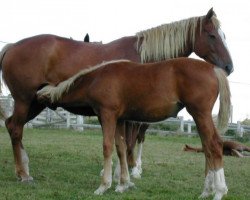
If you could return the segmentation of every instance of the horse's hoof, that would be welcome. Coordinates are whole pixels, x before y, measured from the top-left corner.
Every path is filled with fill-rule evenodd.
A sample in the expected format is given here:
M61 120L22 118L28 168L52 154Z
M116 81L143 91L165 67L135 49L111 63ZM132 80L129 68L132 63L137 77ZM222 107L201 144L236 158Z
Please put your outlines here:
M104 191L102 189L98 188L94 193L96 195L103 195Z
M24 176L26 177L20 177L20 181L23 183L28 183L33 181L33 177L29 176Z
M131 175L133 178L140 179L141 178L141 174L139 169L136 167L135 166L132 170Z
M122 193L130 188L135 186L135 184L131 182L127 182L127 183L117 185L115 191L116 192Z
M213 199L214 200L220 200L224 197L223 196L227 194L228 190L228 188L226 187L218 189L217 190Z
M199 197L199 199L204 199L209 197L210 196L214 195L215 193L215 191L211 189L210 191L203 191L203 192Z
M219 195L215 195L213 199L214 200L221 200L223 196L219 196L221 195L217 196Z
M119 174L114 174L113 179L115 183L119 183L120 179L120 178Z
M104 184L100 185L98 189L93 193L96 195L103 195L104 192L108 190L111 186L111 184L103 185Z
M199 197L199 199L203 199L207 198L212 194L206 193L208 192L203 192Z

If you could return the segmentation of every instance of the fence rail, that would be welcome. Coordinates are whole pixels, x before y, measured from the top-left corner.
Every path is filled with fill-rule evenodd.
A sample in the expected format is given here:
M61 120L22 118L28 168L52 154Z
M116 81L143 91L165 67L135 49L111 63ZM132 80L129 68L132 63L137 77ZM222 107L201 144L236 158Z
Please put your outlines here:
M54 111L46 108L35 118L26 124L26 126L31 128L40 127L66 128L72 128L76 130L82 131L86 128L101 128L100 124L91 124L87 122L89 120L84 120L85 118L81 116L70 113L61 108ZM171 133L171 131L166 131L159 129L153 127L158 124L163 125L172 124L170 125L176 124L177 128L177 132L184 133L182 134L192 135L196 134L196 126L193 120L184 120L183 116L177 118L170 118L161 122L153 123L148 130L148 132L161 134L165 135ZM13 111L13 100L11 96L0 96L0 105L4 110L7 116L11 115ZM236 123L229 123L229 130L235 131L237 136L242 137L244 133L250 133L250 126L242 125L239 121Z

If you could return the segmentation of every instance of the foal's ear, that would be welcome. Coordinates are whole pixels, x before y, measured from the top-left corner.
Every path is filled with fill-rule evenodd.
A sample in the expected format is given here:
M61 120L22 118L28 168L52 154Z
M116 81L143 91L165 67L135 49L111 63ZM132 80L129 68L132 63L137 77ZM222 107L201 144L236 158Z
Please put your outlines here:
M211 8L208 12L206 16L206 19L210 19L214 16L216 16L215 11L214 13L213 8Z

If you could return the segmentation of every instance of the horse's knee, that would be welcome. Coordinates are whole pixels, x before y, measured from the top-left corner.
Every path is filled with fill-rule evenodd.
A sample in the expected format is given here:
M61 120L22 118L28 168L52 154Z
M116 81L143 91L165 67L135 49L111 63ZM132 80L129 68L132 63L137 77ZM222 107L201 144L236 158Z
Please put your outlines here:
M103 144L103 152L104 158L107 157L109 157L112 153L112 144L108 144L110 143L106 144Z
M208 158L213 157L222 158L222 149L223 151L222 147L223 149L221 142L217 141L216 141L211 140L211 141L205 143L203 146L204 151Z
M215 156L219 156L217 157L222 158L223 152L223 142L221 138L217 135L215 135L211 141L212 151L214 152Z
M13 125L12 121L12 117L8 117L10 118L6 119L5 124L10 136L12 143L13 144L19 143L22 138L22 130L19 130L18 127Z
M10 132L11 130L11 121L12 117L10 117L5 120L5 125L8 131Z

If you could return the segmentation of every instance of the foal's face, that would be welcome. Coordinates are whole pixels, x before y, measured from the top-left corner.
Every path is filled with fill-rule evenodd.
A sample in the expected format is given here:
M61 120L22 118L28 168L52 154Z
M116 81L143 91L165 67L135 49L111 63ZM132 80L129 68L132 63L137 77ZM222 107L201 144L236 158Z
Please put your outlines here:
M198 56L215 65L223 69L227 72L228 75L233 72L233 63L230 54L229 50L226 43L225 35L218 25L218 27L217 27L213 25L212 19L215 14L211 9L202 21L202 30L198 30L199 28L197 29L194 47L194 51Z

